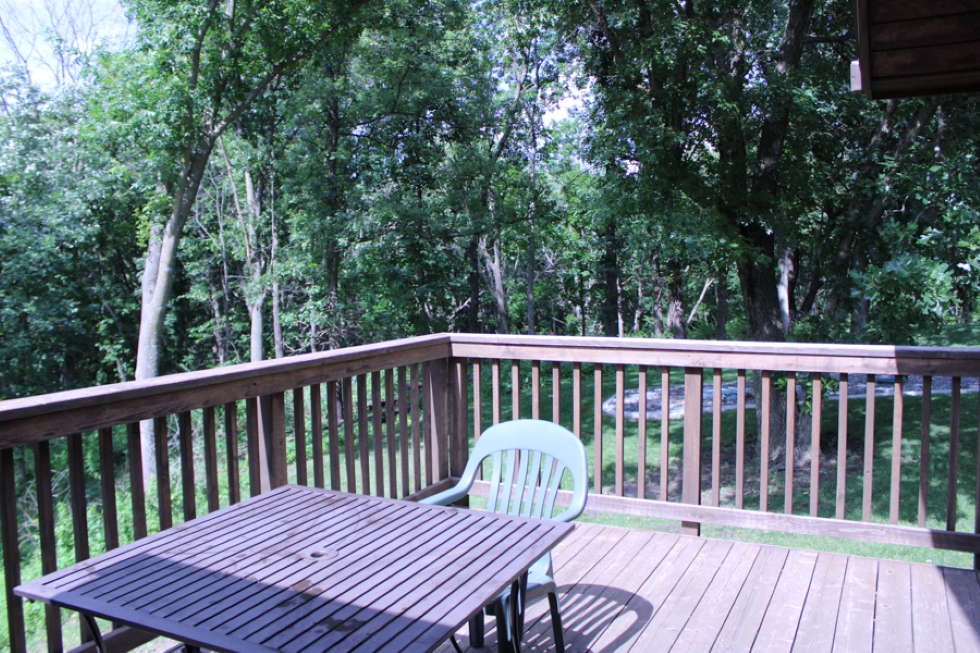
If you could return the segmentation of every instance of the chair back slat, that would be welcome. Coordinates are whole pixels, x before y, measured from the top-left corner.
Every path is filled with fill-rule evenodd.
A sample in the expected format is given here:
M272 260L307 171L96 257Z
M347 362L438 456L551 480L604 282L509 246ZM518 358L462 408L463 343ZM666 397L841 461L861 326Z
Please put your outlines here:
M539 486L540 488L540 495L536 503L536 509L533 516L536 518L541 518L545 516L550 517L550 515L545 515L545 507L549 497L549 486L555 466L555 459L549 455L545 455L542 460Z
M521 508L525 498L527 488L528 466L527 462L529 457L526 448L515 452L518 472L516 483L514 487L514 497L509 513L518 517L521 513Z
M512 513L512 507L513 502L519 500L514 498L515 490L515 480L517 469L519 462L518 450L511 449L507 451L506 464L506 468L504 472L502 503L498 512L507 513Z
M561 484L562 478L567 468L561 461L556 461L557 463L555 472L548 486L547 498L546 498L542 517L549 519L553 517L555 503Z
M496 512L497 506L498 494L500 490L501 481L502 451L497 451L492 454L492 463L490 487L487 510L490 512Z
M533 508L535 504L540 502L539 493L540 467L542 455L540 451L533 451L533 455L528 470L528 480L522 513L524 517L530 517Z

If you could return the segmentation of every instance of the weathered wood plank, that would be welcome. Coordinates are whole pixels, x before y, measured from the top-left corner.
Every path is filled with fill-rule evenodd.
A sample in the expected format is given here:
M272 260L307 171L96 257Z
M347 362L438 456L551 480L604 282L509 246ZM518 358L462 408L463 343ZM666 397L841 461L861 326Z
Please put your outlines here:
M975 41L910 48L896 49L876 52L871 61L871 77L891 77L924 75L959 72L977 72L980 56L980 41Z
M313 465L313 482L315 487L325 488L325 473L323 439L323 420L322 407L321 384L317 383L309 386L310 404L311 438Z
M873 53L878 51L952 44L977 41L980 34L980 2L977 9L974 13L960 13L941 16L922 17L915 20L893 20L873 25L870 30L870 46ZM942 5L936 2L933 6Z
M684 420L682 498L683 503L696 505L701 503L701 454L703 411L703 379L701 369L687 368L685 372L685 415ZM683 532L690 535L699 535L701 526L695 522L683 522L682 527Z
M943 574L945 583L951 630L956 651L980 651L980 584L976 573L969 570L943 568Z
M766 610L755 641L755 649L769 653L787 652L792 650L804 605L811 586L811 580L818 556L816 552L795 550L791 550L785 560L769 605Z
M844 520L846 505L847 444L848 430L848 412L849 380L847 374L841 374L839 381L838 422L837 467L836 501L835 506L835 518Z
M596 365L594 371L593 396L594 400L593 417L593 437L594 455L593 472L594 480L593 493L602 494L603 489L602 484L604 471L603 458L603 418L601 406L603 400L602 381L603 371L601 365Z
M913 640L916 644L916 649L922 648L933 651L955 651L947 594L942 568L919 564L911 564L911 591Z
M502 407L501 388L500 365L500 360L494 357L491 362L492 409L492 421L493 425L499 424L502 420Z
M816 372L813 376L812 397L812 416L810 470L810 516L816 518L819 514L820 475L821 453L821 442L820 437L822 425L822 375Z
M306 431L305 412L304 389L301 387L292 389L293 409L293 433L295 449L296 482L301 485L308 485Z
M18 536L16 490L14 464L14 451L10 449L0 450L0 535L3 547L3 558L8 636L11 653L26 653L27 649L23 606L21 598L13 594L13 589L21 583L21 563Z
M580 440L582 437L582 372L581 363L577 362L573 364L573 432Z
M189 521L196 517L196 490L194 466L194 456L192 434L191 412L183 412L178 415L178 434L181 466L182 494L182 501L184 520Z
M130 422L127 426L127 463L129 471L129 479L134 538L138 540L147 536L147 523L143 468L142 463L142 447L140 433L140 424Z
M375 487L374 496L385 496L385 462L384 457L385 453L383 448L384 440L382 421L383 412L382 405L382 388L381 371L371 373L371 429L373 444Z
M890 0L885 3L874 3L870 5L868 14L872 24L876 24L897 21L907 21L945 15L952 15L980 11L980 0L945 0L939 3L924 3L919 0Z
M521 419L520 392L520 361L515 359L511 361L511 419L516 420Z
M952 382L950 413L950 433L949 456L946 511L946 529L950 531L956 531L957 514L958 470L960 459L960 415L961 393L961 381L960 377L953 377Z
M769 475L769 455L770 451L772 384L771 372L764 369L761 373L761 413L760 436L760 500L759 511L765 513L768 509L768 501L770 480Z
M540 360L533 360L531 363L531 419L541 419L541 393L540 370Z
M720 506L721 445L722 409L722 369L715 368L713 375L712 425L711 488L711 501L713 506ZM641 393L641 398L646 396ZM641 412L645 412L645 407Z
M928 505L929 478L930 468L931 413L932 383L932 376L925 376L923 380L920 449L920 460L919 465L920 469L918 499L918 526L923 529L926 525Z
M902 443L904 396L903 391L904 385L902 376L895 376L893 416L892 460L891 473L889 523L898 524L902 452Z
M370 460L370 436L368 416L368 402L367 375L356 376L357 408L357 436L359 471L359 493L367 495L371 495ZM431 483L431 474L428 478Z
M625 466L625 366L617 365L615 369L616 393L615 440L615 493L619 496L624 496Z
M647 469L647 415L646 400L648 388L647 367L640 365L638 371L638 394L639 398L638 433L638 460L637 483L637 498L646 499Z
M113 433L111 428L99 429L98 435L101 497L102 501L102 514L104 541L107 551L119 547L119 531L116 498L113 441Z
M743 588L729 611L715 640L713 650L724 651L748 651L755 639L778 581L789 551L781 548L764 547L759 553L747 577Z
M226 469L228 480L229 504L234 505L241 500L239 468L238 423L237 406L236 402L225 403L223 408L225 429L226 463Z
M761 549L758 545L734 543L717 570L704 593L697 602L682 630L671 632L665 640L656 640L656 646L666 645L672 637L677 637L669 651L673 653L699 653L710 650L725 623L720 617L729 613L743 587ZM669 615L665 616L665 629L669 629L672 621L675 627L687 610L679 611L675 608ZM674 594L683 590L685 594L684 599L689 599L694 593L688 594L690 587L685 589L679 587ZM666 614L668 605L665 605L661 614ZM677 607L681 607L683 602L679 602Z
M793 513L795 459L796 419L796 373L789 372L787 378L786 399L787 403L786 418L785 474L784 491L784 513L789 514Z
M411 431L413 455L413 466L414 492L419 492L422 487L422 456L421 433L420 402L419 392L420 382L418 365L411 365L409 379L411 388L410 397L412 424Z
M884 653L910 653L914 650L912 633L911 582L911 572L909 564L882 559L878 564L877 595L875 605L873 625L874 650Z
M666 400L667 410L661 410L660 467L660 501L668 501L669 467L669 426L670 368L666 367L661 367L661 396L662 408Z
M386 370L384 374L385 416L386 438L390 496L394 498L399 498L398 485L398 464L399 452L397 446L395 429L396 425L395 410L397 400L395 393L395 370Z
M806 653L829 653L834 645L835 631L831 626L837 623L839 609L848 559L844 556L820 554L814 569L811 581L811 589L804 604L795 642L794 652L799 651Z
M744 505L745 471L745 450L746 436L745 423L746 417L746 373L745 369L738 369L737 374L737 396L736 419L736 460L735 503L736 509L742 509Z
M413 493L414 488L411 482L410 465L410 454L409 429L408 425L410 409L410 400L408 394L407 369L403 366L398 368L398 381L399 431L401 463L401 496L405 497Z
M861 520L866 521L871 521L871 502L874 489L875 427L875 374L869 374L866 388L864 418L864 473L861 479L863 486L861 497Z
M561 368L560 363L552 362L552 421L557 424L561 424Z
M52 471L49 442L40 442L34 446L37 505L37 523L41 552L41 571L43 575L55 572L57 568L57 542L55 534L55 520L52 490ZM48 603L45 607L45 629L48 653L61 653L63 642L60 608Z
M865 651L870 653L872 648L875 613L875 599L878 570L877 561L871 559L858 557L849 557L840 599L840 605L837 615L833 646L835 650L860 652Z
M219 479L215 412L213 406L203 409L203 431L206 492L206 498L209 512L214 511L220 508L219 497Z
M340 420L349 421L349 416L344 417L344 411L349 411L349 404L344 403L345 399L343 394L342 385L338 386L336 381L327 382L327 411L328 433L328 449L330 476L330 487L335 490L340 490L341 486L340 447L340 438L339 434Z
M355 450L355 431L354 427L355 417L353 394L353 380L350 376L342 380L343 404L345 462L346 482L347 492L353 493L357 491L356 459Z

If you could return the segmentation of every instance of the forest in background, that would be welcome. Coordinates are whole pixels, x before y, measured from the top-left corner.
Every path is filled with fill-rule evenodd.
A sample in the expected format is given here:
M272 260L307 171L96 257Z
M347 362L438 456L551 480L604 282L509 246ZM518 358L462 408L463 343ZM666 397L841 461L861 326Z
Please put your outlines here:
M135 34L124 47L84 50L70 30L48 33L61 59L54 84L38 85L25 61L8 64L0 79L0 399L443 331L886 343L905 344L946 324L971 322L980 289L980 187L977 176L979 110L974 95L873 102L849 92L849 63L855 56L853 2L840 0L431 1L133 0L124 3Z

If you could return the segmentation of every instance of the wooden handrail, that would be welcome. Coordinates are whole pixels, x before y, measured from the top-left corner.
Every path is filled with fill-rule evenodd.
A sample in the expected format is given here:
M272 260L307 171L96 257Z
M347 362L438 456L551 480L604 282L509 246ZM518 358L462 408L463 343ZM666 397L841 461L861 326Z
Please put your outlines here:
M398 366L445 358L450 355L450 339L446 334L413 338L279 359L159 377L149 380L114 384L0 402L0 449L42 441L70 433L89 431L195 409L217 406L227 402L285 392L297 387L332 381Z

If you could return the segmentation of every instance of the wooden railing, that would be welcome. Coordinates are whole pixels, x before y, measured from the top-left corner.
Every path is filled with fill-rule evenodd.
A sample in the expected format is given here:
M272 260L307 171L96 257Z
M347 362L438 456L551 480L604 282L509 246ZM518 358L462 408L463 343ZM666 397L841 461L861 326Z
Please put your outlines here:
M626 339L462 335L452 335L452 356L468 359L473 398L470 419L477 434L491 422L524 416L560 420L591 445L594 458L590 509L681 520L687 532L698 533L700 523L752 528L980 553L980 490L976 424L967 425L972 451L962 450L962 381L980 376L980 348L958 349ZM639 410L636 421L627 425L624 409L627 377L634 379L640 397L659 385L661 402L673 385L683 387L683 415L672 417L666 409L653 424L645 410ZM944 377L945 423L935 419L934 408L939 400L932 384ZM911 376L922 376L921 397L910 398L903 388ZM894 384L894 398L875 397L879 376ZM913 434L906 426L913 400L918 406L919 429ZM884 402L893 403L890 429L875 409ZM798 450L801 441L810 452L787 465L785 452ZM615 398L612 417L604 416L600 406L610 391ZM798 416L804 410L810 415L808 432L797 432ZM485 415L481 402L485 382L490 384L491 405ZM723 390L731 388L735 394L730 411L724 410ZM835 437L826 439L827 422L836 417ZM604 425L612 421L613 442L606 441ZM835 386L835 408L828 401L827 385ZM509 406L502 395L508 382L512 391ZM855 379L860 379L865 390L855 397ZM754 377L759 388L754 397L749 392ZM653 446L660 450L654 461L647 451ZM846 460L861 466L849 474ZM582 415L583 404L590 404L592 415ZM875 479L889 480L881 492ZM521 406L522 394L530 397L529 405ZM550 407L542 392L551 392ZM853 428L856 417L864 428ZM809 477L802 485L796 475ZM756 411L747 407L755 398ZM972 514L961 514L967 504Z
M180 522L289 482L397 498L423 493L452 474L447 418L450 410L459 412L447 390L457 369L450 364L450 338L437 335L263 362L10 401L0 403L0 505L9 651L27 650L24 606L11 590L24 579L21 550L24 538L41 563L30 575L46 573ZM46 609L44 633L30 633L31 647L57 651L89 638L84 624L64 630L58 609ZM113 650L126 650L149 639L146 634L119 627L106 635ZM154 444L155 454L144 463L140 424ZM58 523L58 503L69 506L70 524ZM67 485L52 477L66 475L52 463L52 455L67 467ZM93 484L98 484L96 505L88 505ZM466 450L456 453L456 466L466 460ZM74 555L58 557L68 547L67 536Z
M421 496L446 486L464 468L471 441L491 423L529 416L561 422L582 438L593 453L590 509L680 520L687 532L696 533L705 523L978 552L977 424L962 424L965 379L980 377L980 350L443 334L0 403L0 510L9 650L26 651L28 638L58 652L86 639L78 621L64 630L58 610L46 610L44 633L26 632L24 604L11 593L16 584L287 482L394 497ZM643 409L631 420L624 406L628 388L669 398L655 420ZM117 627L107 639L117 651L147 640L144 633ZM894 376L895 398L875 397L882 375ZM923 376L921 395L902 393L913 375ZM785 452L800 448L812 452L787 464ZM152 439L156 455L145 459L141 443ZM672 416L669 397L675 394L682 410ZM40 561L28 568L22 548ZM865 390L858 396L851 392L859 379ZM892 403L890 422L880 409Z

